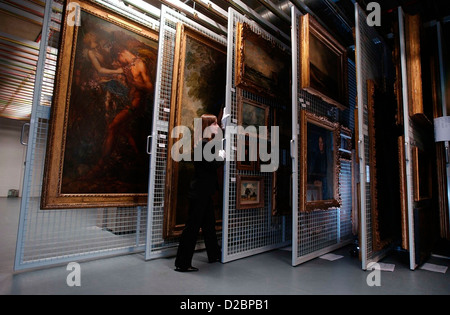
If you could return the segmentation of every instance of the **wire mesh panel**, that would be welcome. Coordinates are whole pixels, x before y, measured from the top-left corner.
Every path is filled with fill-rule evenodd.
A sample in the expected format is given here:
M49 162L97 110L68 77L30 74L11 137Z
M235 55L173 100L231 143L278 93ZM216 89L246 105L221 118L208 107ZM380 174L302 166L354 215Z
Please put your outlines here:
M263 173L258 170L239 170L234 159L227 159L226 166L224 197L224 215L222 248L223 262L227 262L284 246L290 242L291 234L286 232L286 223L290 224L291 217L281 216L273 216L271 211L272 195L272 173ZM228 126L237 126L238 120L238 99L244 99L257 102L274 109L282 105L275 99L269 99L236 87L235 82L236 39L236 27L238 22L248 24L253 32L265 39L273 42L282 49L290 53L290 48L285 45L266 32L254 22L246 18L230 7L228 14L227 91L225 112L230 115ZM264 186L264 206L260 208L248 209L238 209L237 204L238 193L237 184L239 175L248 176L259 176L263 178ZM230 156L235 156L237 151L237 133L227 133L226 144L226 149ZM273 125L273 117L270 113L269 126Z
M360 209L361 213L360 218L361 235L360 240L362 267L365 270L370 263L375 262L382 258L387 250L375 251L372 238L373 232L372 212L371 187L369 174L370 170L369 158L370 154L368 127L368 108L367 101L369 96L367 85L368 80L371 80L380 86L384 86L383 62L386 46L375 29L366 23L367 17L363 10L355 3L356 31L357 79L358 91L357 95L358 101L359 143L358 147L360 148L359 156L360 180Z
M149 196L148 204L150 209L147 224L148 233L147 236L146 259L151 259L163 256L168 256L173 254L179 241L179 237L171 237L165 238L163 233L164 227L164 211L166 170L168 154L168 137L170 136L169 125L169 121L170 111L176 109L170 108L172 93L172 84L173 78L177 23L181 22L185 25L221 44L226 45L226 39L175 11L162 5L160 23L160 31L156 86L154 116L151 165L150 177Z
M353 196L352 189L352 161L342 159L340 163L339 180L339 192L341 199L341 207L307 212L299 212L302 190L297 189L297 197L296 207L293 211L293 252L292 262L294 266L346 245L353 240L352 223ZM340 110L303 90L299 79L300 49L299 31L301 13L293 7L292 12L292 52L295 56L293 71L293 80L296 84L293 88L293 95L297 96L292 105L298 114L296 122L300 122L300 112L305 111L323 117L332 122L337 122L354 132L354 115L356 88L355 67L352 62L348 60L348 73L349 107L345 110ZM300 164L300 158L296 161L299 176L295 176L295 184L300 188L300 177L303 171ZM301 155L303 151L296 141L297 156ZM296 130L300 137L300 130Z
M40 52L34 85L34 99L30 127L20 216L16 250L15 270L20 270L80 260L126 253L143 251L145 244L147 213L147 207L78 209L50 210L40 210L40 202L50 117L50 111L56 67L58 57L59 25L54 21L61 21L61 14L63 1L47 1L44 18L41 47L45 50ZM114 9L113 1L107 1L108 9ZM156 25L155 21L149 18L148 24ZM141 13L136 12L136 17Z
M410 118L409 99L410 92L408 82L408 73L406 39L407 28L406 26L405 15L402 8L398 6L399 35L400 47L401 75L402 87L403 122L404 128L405 164L406 178L407 220L408 226L407 230L408 238L408 245L410 264L410 269L413 270L417 267L417 263L416 259L420 260L420 253L416 253L417 248L415 243L416 239L415 235L416 231L415 224L414 206L413 177L412 154L413 146L423 147L421 136L420 127Z

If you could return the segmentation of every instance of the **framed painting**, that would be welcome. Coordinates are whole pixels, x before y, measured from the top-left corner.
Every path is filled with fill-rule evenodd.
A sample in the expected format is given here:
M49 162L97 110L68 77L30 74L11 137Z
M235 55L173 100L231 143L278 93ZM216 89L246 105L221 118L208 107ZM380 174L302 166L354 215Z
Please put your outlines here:
M299 203L300 211L327 210L327 209L340 206L341 201L339 193L339 183L340 161L338 152L339 124L331 122L325 118L314 115L305 111L301 111L301 133L300 138L301 144L300 165L301 174L300 178L301 182L301 199Z
M431 126L433 118L432 106L429 106L428 102L424 102L424 92L422 79L426 74L426 70L422 68L422 63L423 53L421 50L421 39L424 35L421 32L421 26L422 22L419 14L413 15L405 14L405 36L407 68L407 76L406 78L408 86L408 95L403 96L408 98L408 102L409 114L411 118L419 123L426 125Z
M79 9L80 23L68 23L73 12L65 12L55 84L55 89L48 138L41 203L41 209L89 208L98 207L125 207L147 204L149 166L146 141L148 136L152 131L153 103L158 41L157 33L115 13L87 1L67 1L75 4Z
M263 96L275 97L281 100L289 101L290 91L290 55L275 43L254 32L249 24L245 23L237 23L236 30L236 43L235 86Z
M403 200L402 175L401 164L404 160L399 154L399 145L397 135L401 134L398 130L396 115L396 101L389 92L372 80L367 80L367 92L368 140L369 150L368 155L370 199L370 207L372 227L372 246L374 251L380 251L391 243L395 239L397 232L397 227L402 225L401 211Z
M259 133L259 126L264 126L269 127L269 118L270 110L269 106L263 104L243 97L240 93L238 99L238 125L246 128L250 126L254 126ZM254 137L258 137L258 134L251 133L250 136ZM268 128L267 137L270 137Z
M335 106L341 109L346 109L348 105L347 70L348 64L346 49L336 40L313 18L308 14L301 17L300 33L300 59L299 66L300 80L301 88L312 94L321 98L326 102Z
M236 209L246 209L259 208L264 207L264 178L261 176L254 176L238 175L236 182L237 187L236 198Z
M214 40L178 22L176 32L174 64L171 98L171 107L169 123L169 131L178 126L186 126L190 129L192 137L191 141L193 150L194 119L206 113L216 115L220 124L225 101L226 63L226 47ZM188 196L190 184L194 174L194 162L182 160L178 162L174 160L171 154L171 147L181 139L168 137L168 152L165 185L165 205L163 234L165 238L178 237L184 228L188 215ZM218 168L219 188L217 192L213 197L217 229L221 229L222 215L223 183L223 167Z

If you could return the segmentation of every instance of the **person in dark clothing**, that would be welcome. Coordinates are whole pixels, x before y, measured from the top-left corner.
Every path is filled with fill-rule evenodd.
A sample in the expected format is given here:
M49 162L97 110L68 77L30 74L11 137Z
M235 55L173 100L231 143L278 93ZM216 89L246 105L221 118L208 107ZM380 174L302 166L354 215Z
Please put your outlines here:
M219 157L211 161L207 161L202 153L201 161L194 161L194 177L190 185L189 194L189 210L187 222L181 236L175 262L176 271L184 272L189 271L198 271L198 268L192 267L192 260L198 235L201 227L205 243L209 263L221 261L221 252L216 235L215 224L215 217L212 197L218 188L218 181L217 170L223 163L224 151L221 152L217 152ZM202 138L196 145L202 145L202 152L206 144L214 138L220 131L216 116L206 114L202 116L202 136L204 131L208 126L212 136L208 138Z

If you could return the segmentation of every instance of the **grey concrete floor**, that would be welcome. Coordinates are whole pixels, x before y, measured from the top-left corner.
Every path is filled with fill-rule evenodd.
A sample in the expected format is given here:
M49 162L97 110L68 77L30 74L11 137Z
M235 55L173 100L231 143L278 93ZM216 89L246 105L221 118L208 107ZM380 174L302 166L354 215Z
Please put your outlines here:
M366 281L371 272L361 270L361 264L357 258L351 256L349 247L341 248L333 253L345 256L337 261L329 261L318 258L295 267L290 266L291 251L284 249L276 250L224 264L218 263L208 264L205 251L195 252L193 265L201 270L194 273L179 273L174 271L174 258L162 258L145 262L144 254L133 254L82 262L80 262L81 271L80 276L81 282L79 287L68 287L66 280L70 272L66 270L67 265L63 265L22 272L14 272L13 267L19 212L18 200L9 200L0 197L0 295L20 295L25 294L38 295L129 295L256 295L308 295L317 294L332 295L341 294L345 295L416 294L450 294L450 269L444 274L418 269L411 271L401 255L394 253L385 258L382 262L395 264L394 272L380 272L380 287L369 287ZM450 266L450 259L432 257L428 262L440 265Z

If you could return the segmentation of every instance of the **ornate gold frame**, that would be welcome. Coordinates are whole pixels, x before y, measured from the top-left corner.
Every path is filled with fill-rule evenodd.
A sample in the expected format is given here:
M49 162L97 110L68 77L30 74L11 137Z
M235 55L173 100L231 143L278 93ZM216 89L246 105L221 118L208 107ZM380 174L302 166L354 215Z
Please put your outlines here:
M326 210L332 208L339 207L341 204L341 199L339 189L340 158L338 153L339 145L339 124L331 122L326 118L317 116L304 110L300 114L300 152L299 163L300 189L299 212L307 212L317 210ZM307 175L308 177L307 154L308 150L307 145L307 123L311 123L328 130L333 133L333 163L334 167L333 188L333 199L316 201L307 201Z
M326 102L342 109L348 108L348 97L347 76L348 62L346 49L336 40L313 18L308 14L301 17L300 24L299 40L300 54L299 70L300 76L300 84L301 88L312 94L321 98ZM310 51L310 36L313 35L340 58L340 65L341 69L337 69L339 74L340 82L338 87L339 95L339 99L335 99L316 89L311 84Z
M263 36L252 31L249 24L245 23L237 23L236 28L236 43L235 66L235 86L263 96L276 97L286 97L286 95L277 95L277 88L279 87L279 83L270 78L262 76L258 81L247 78L245 69L247 53L246 52L246 41L251 40L259 47L271 56L282 55L284 56L279 59L290 61L290 56L283 50L274 43L262 37ZM270 82L269 88L262 87L260 83L261 80L266 80ZM290 92L288 88L286 92Z
M63 21L62 36L58 61L54 96L51 115L51 120L48 137L47 150L41 199L41 209L50 209L84 208L107 207L131 207L147 204L147 193L106 193L84 194L61 194L61 187L66 139L68 126L68 118L70 103L71 84L73 79L75 55L77 44L77 38L79 26L71 26L67 21L72 18L73 12L66 11ZM85 0L69 0L66 4L73 3L78 4L81 10L130 31L152 40L158 41L158 35L156 31L145 28L135 22L106 9Z

